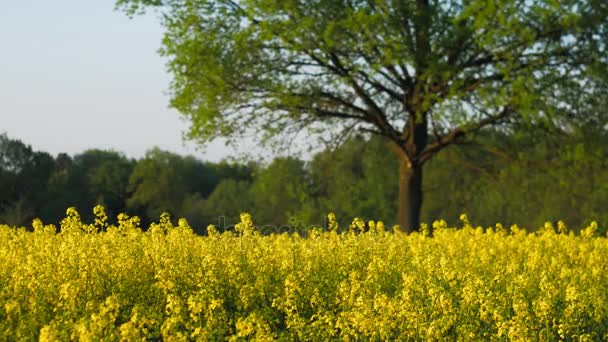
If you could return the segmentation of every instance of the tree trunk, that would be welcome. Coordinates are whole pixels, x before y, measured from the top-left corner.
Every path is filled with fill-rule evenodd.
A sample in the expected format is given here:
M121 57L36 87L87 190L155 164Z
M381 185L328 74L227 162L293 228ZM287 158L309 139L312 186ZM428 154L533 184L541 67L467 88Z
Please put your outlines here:
M422 187L422 165L412 165L402 158L399 159L399 192L398 215L398 223L405 232L419 231L420 227L420 216L423 198Z

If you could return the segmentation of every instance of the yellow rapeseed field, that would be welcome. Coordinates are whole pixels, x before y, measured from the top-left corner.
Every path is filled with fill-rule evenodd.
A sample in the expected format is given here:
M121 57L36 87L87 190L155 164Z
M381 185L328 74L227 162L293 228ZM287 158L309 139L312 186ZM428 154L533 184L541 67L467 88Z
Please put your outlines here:
M277 234L265 236L257 233L248 214L243 214L235 232L218 233L211 225L206 237L196 236L183 218L176 227L166 215L144 232L139 228L139 219L120 215L116 225L109 225L103 207L95 207L97 218L93 224L84 224L75 209L69 209L59 228L34 220L33 232L0 225L0 334L3 340L80 341L117 340L131 341L152 339L177 340L289 340L310 341L333 340L606 340L608 336L608 243L605 237L597 236L597 225L593 223L579 234L569 233L561 222L555 227L548 223L537 232L529 233L517 227L504 228L500 225L490 228L473 227L464 215L462 227L450 228L442 221L434 222L433 238L424 233L407 234L385 229L383 224L355 219L350 227L341 231L330 214L329 230L311 229L305 238L297 234Z

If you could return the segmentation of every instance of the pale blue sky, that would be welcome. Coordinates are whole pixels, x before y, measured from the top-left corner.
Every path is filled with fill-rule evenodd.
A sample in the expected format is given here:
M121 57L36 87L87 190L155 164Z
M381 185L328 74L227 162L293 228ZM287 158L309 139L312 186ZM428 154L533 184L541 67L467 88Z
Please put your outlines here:
M153 14L130 19L120 12L114 11L113 0L0 0L0 133L6 132L10 137L20 139L37 150L47 151L54 155L60 152L75 154L90 148L112 149L126 153L129 157L140 157L153 146L183 154L192 154L202 159L215 161L234 153L220 143L212 144L203 152L197 151L193 143L184 143L180 137L187 125L174 110L168 109L168 98L165 94L171 77L165 71L164 61L157 53L162 35L162 26Z

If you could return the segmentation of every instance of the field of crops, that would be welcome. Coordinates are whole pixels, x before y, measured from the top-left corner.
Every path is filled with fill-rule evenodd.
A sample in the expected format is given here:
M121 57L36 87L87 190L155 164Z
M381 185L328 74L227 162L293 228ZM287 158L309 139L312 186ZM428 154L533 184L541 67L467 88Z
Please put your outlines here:
M205 237L195 235L184 219L175 227L166 215L142 233L138 219L120 215L116 225L109 226L102 208L97 206L95 224L83 224L75 210L70 209L60 228L34 221L32 231L0 226L0 335L11 340L138 340L161 337L167 340L408 340L457 338L467 340L605 340L608 336L608 240L597 235L597 225L593 224L577 234L569 233L561 223L556 227L548 224L536 233L528 233L516 227L475 228L464 218L461 227L449 229L443 221L435 222L433 238L423 233L407 234L386 230L382 224L357 220L338 232L332 219L327 230L313 229L304 237L296 234L262 235L257 233L249 215L243 214L235 232L218 233L212 226Z

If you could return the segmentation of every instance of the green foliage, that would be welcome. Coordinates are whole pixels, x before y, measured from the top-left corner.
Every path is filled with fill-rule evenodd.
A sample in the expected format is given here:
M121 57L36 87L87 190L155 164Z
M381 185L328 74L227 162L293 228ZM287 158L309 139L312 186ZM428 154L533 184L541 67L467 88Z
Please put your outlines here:
M264 168L259 170L251 187L251 197L253 204L252 212L258 217L259 223L270 224L277 226L288 224L293 224L304 219L299 214L310 200L309 190L311 182L307 172L302 161L294 158L277 158L271 164Z
M72 159L65 155L59 155L57 159L57 168L50 178L48 188L46 192L46 201L41 210L43 220L55 219L62 215L66 207L89 208L99 204L105 205L112 216L125 211L126 207L125 202L128 195L127 191L128 179L133 169L134 163L119 152L92 149L77 155ZM90 219L92 214L85 214L85 218Z
M238 222L240 213L250 210L254 205L254 198L251 192L251 182L229 178L221 181L208 198L205 207L207 224L213 224L221 229L225 229Z
M384 140L377 138L367 140L360 137L356 137L347 141L341 146L334 150L326 150L316 155L313 159L310 167L315 186L314 195L317 210L316 217L321 218L325 216L327 212L334 212L340 220L356 216L368 219L382 219L394 223L396 210L397 192L395 185L397 181L397 162L393 155L387 151ZM351 222L342 222L343 226Z
M9 197L10 191L0 192L5 204L0 214L0 222L22 226L38 215L48 222L57 222L67 205L82 208L87 205L106 204L111 214L122 212L140 215L144 221L152 220L153 214L168 211L177 216L186 217L197 233L204 233L208 224L216 224L221 229L231 228L244 210L251 211L259 224L307 226L311 224L324 226L326 213L332 211L336 214L342 228L348 227L350 217L357 216L366 219L382 219L390 226L396 222L394 210L397 204L395 160L385 147L386 142L379 138L352 137L336 148L322 151L307 162L293 158L280 158L267 165L212 164L158 150L150 151L147 157L135 162L116 152L91 150L75 156L58 155L49 176L47 163L35 163L36 158L31 157L27 170L16 173L0 168L0 184L7 184L3 189L23 189L18 196ZM454 224L463 212L482 225L491 225L497 220L506 224L517 223L527 228L542 226L547 219L562 220L570 227L582 227L595 219L603 230L608 222L605 205L608 201L607 150L608 132L600 126L591 123L585 130L556 135L542 127L520 127L514 131L482 131L475 140L468 140L465 146L451 146L427 165L423 186L426 194L423 221L430 222L441 217ZM601 113L593 117L594 123L603 120ZM93 214L84 212L83 219L91 219ZM35 155L46 156L41 152L31 152Z
M484 138L493 140L492 145L480 140L463 148L453 147L448 149L428 165L425 181L426 201L423 220L429 221L441 217L455 223L461 212L465 212L476 221L485 225L497 220L506 224L515 223L528 227L540 226L548 218L565 221L569 226L582 227L592 220L604 223L608 218L605 214L605 205L608 201L608 193L605 185L608 180L604 172L598 171L606 168L607 153L604 147L607 142L608 134L604 131L598 134L591 131L584 135L572 135L556 136L536 128L520 133L515 137L500 133L487 134Z
M187 221L194 231L199 234L205 234L207 225L210 223L210 218L206 215L208 212L207 205L207 201L202 197L200 193L194 193L184 196L184 197L178 209L174 214L180 217L187 218Z
M5 221L18 225L24 224L33 218L34 211L45 202L43 197L49 178L53 172L55 167L53 158L47 153L33 151L31 147L18 140L11 139L5 134L0 134L0 190L0 215Z
M192 157L183 157L157 148L148 152L144 158L138 161L130 175L128 189L130 196L127 202L127 207L132 210L144 210L145 217L149 219L157 217L164 212L178 213L184 199L197 193L204 197L208 196L212 192L218 181L217 175L211 166L201 162Z
M232 179L237 181L241 181L250 182L253 180L253 174L258 166L254 163L243 163L229 162L224 160L216 164L210 165L214 168L215 172L221 180L228 179Z

